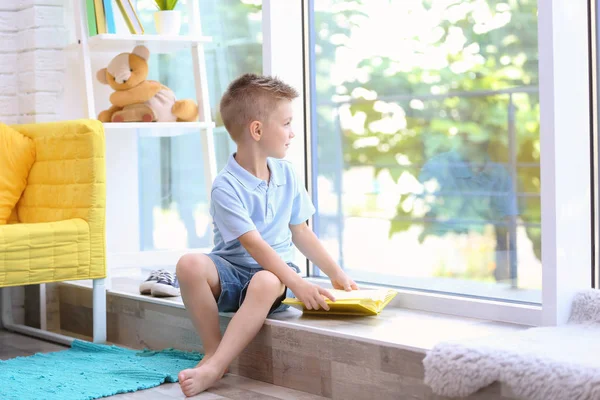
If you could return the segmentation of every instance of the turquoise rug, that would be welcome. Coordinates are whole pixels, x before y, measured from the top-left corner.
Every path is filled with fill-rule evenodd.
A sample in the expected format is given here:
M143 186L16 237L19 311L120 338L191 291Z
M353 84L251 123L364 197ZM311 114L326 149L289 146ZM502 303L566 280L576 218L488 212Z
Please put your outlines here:
M202 354L169 349L158 351L143 350L145 351L131 350L114 346L102 345L76 340L70 349L52 353L40 353L27 357L20 357L0 362L0 399L5 400L55 400L88 400L155 387L163 383L178 382L177 374L184 369L194 367L202 358Z

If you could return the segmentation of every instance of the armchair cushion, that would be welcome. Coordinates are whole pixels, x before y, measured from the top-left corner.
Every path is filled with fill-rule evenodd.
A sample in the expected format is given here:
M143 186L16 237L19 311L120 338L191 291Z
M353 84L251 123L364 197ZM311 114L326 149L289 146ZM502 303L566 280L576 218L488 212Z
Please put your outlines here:
M32 140L36 149L35 160L27 178L27 184L7 225L0 225L0 287L60 281L104 278L106 273L105 218L105 185L104 132L102 123L94 120L66 121L15 125L11 127Z
M78 218L55 222L24 224L12 224L0 226L0 287L85 279L90 278L91 256L90 228L87 222ZM102 275L104 271L95 271L94 276Z
M8 219L7 223L10 224L17 223L19 222L18 218L17 209L15 206L12 211Z
M4 124L0 123L0 225L6 224L14 208L27 185L27 179L31 168L35 161L35 145L33 140L8 126Z

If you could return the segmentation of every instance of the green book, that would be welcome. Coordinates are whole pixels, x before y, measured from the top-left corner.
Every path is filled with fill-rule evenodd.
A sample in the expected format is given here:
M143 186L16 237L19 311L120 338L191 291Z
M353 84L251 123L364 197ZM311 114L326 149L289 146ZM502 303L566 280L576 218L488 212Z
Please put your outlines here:
M86 11L87 19L88 33L90 37L98 34L97 26L96 21L95 9L94 4L94 0L86 0Z

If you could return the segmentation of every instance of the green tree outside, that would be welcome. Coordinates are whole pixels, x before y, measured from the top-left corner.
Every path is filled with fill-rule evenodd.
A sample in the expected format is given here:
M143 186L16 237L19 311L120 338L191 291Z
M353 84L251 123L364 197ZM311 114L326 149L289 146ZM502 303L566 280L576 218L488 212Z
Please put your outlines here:
M524 225L537 257L541 258L539 139L537 0L475 0L355 1L329 1L327 6L315 1L315 59L319 174L335 182L340 178L340 165L345 170L362 166L374 166L374 177L385 171L397 182L406 173L417 179L422 166L435 155L454 148L457 138L453 133L463 132L472 137L489 141L489 154L491 161L505 165L509 172L512 167L517 178L515 191L519 194L519 223ZM404 60L390 55L366 57L355 65L356 75L339 83L332 76L337 54L346 50L352 51L353 36L370 17L368 13L374 3L385 6L394 3L397 11L413 15L436 25L432 34L394 36L396 26L387 27L391 37L381 38L392 46L412 48L416 60ZM395 217L391 219L390 237L418 224L424 227L420 240L436 233L415 206L415 194L407 190L398 200ZM344 127L339 115L362 116L363 120L361 131ZM381 122L399 117L404 122L396 130L382 129ZM428 65L427 58L442 53L445 58L444 67ZM516 163L511 163L509 129L514 129Z

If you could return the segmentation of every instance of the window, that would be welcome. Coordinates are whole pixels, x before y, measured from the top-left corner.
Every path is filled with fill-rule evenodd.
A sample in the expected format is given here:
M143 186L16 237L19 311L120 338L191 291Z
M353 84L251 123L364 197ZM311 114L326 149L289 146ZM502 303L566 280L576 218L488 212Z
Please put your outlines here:
M365 282L390 284L414 289L537 304L541 302L540 124L539 120L537 0L500 1L492 0L341 1L326 0L309 2L311 109L313 200L318 210L313 227L342 267L356 279Z
M209 213L205 179L201 136L195 129L170 137L150 137L141 133L139 141L139 165L140 251L164 250L212 249L211 233L212 223ZM228 83L241 73L250 72L260 73L262 69L261 20L260 3L237 0L202 0L200 6L202 33L213 38L212 43L205 45L205 52L212 117L217 125L214 135L216 157L218 171L224 166L233 145L218 116L218 102ZM151 58L149 79L156 79L173 89L178 98L196 98L193 76L192 56L188 50L171 55L159 55ZM147 33L154 33L153 2L139 0L137 4L141 19ZM187 33L187 2L180 2L184 20L182 34ZM175 260L168 267L174 267Z

